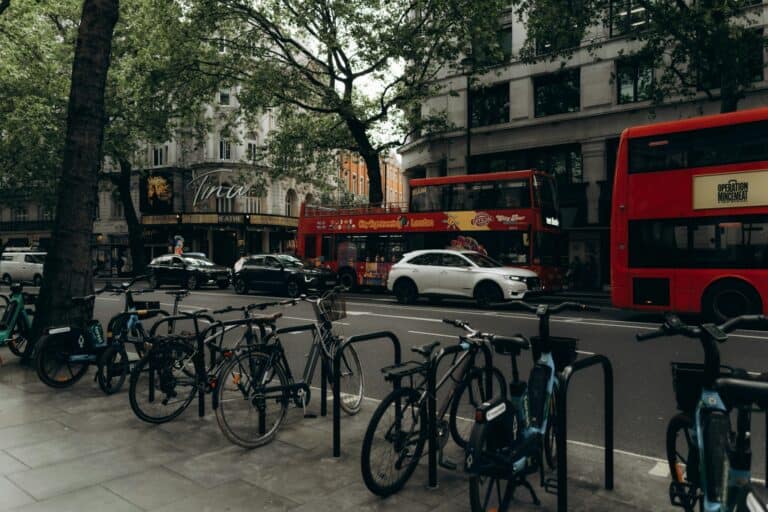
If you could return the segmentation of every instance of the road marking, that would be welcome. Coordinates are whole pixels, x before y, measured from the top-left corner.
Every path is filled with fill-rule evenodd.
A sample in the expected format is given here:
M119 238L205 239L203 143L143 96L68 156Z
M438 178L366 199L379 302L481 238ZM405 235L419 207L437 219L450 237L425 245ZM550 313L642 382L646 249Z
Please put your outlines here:
M409 330L408 333L415 334L440 337L453 338L458 338L458 336L456 335L449 335L437 333L418 331Z
M360 316L364 315L377 317L399 319L420 321L436 323L440 323L443 321L439 319L432 319L428 318L407 316L395 315L386 315L377 313L365 312L352 312L348 311L347 314L351 314Z
M670 474L669 470L668 463L664 462L657 462L648 473L650 476L665 478L669 478Z

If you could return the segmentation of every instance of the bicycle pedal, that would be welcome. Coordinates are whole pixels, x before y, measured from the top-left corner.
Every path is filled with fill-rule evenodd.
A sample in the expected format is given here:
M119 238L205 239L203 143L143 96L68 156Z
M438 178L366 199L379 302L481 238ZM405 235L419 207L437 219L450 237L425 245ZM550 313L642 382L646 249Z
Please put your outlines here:
M558 482L556 478L548 478L544 480L543 485L545 492L556 495L558 492Z
M669 489L670 503L674 506L682 508L687 511L692 511L695 509L698 498L695 487L689 483L675 482L671 482Z

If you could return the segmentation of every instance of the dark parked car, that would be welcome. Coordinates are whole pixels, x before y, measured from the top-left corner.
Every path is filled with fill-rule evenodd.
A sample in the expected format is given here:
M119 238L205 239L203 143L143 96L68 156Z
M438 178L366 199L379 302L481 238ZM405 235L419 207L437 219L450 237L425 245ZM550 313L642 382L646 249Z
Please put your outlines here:
M151 287L156 288L165 284L179 285L191 290L207 285L216 285L222 289L226 288L230 285L231 277L231 270L226 267L216 264L205 258L197 257L188 257L169 254L153 259L149 266Z
M309 290L318 290L336 285L336 276L334 272L328 269L320 268L308 268L298 259L290 255L276 254L278 255L253 255L242 258L235 264L235 272L233 280L235 291L240 294L244 294L251 290L268 291L282 293L292 297L296 297Z

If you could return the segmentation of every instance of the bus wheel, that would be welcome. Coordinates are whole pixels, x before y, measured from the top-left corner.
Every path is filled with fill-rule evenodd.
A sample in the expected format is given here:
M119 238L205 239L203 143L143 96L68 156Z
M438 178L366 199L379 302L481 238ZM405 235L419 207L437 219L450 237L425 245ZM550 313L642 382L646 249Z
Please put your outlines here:
M756 314L761 312L762 306L759 295L751 285L739 280L732 279L720 281L714 284L706 291L702 300L702 311L706 318L719 322L744 314Z
M342 271L339 275L339 284L349 291L355 288L357 284L356 274L352 271L348 270L346 271Z
M398 302L402 304L411 304L415 303L418 297L418 291L416 285L409 279L401 279L396 282L393 288L394 293Z

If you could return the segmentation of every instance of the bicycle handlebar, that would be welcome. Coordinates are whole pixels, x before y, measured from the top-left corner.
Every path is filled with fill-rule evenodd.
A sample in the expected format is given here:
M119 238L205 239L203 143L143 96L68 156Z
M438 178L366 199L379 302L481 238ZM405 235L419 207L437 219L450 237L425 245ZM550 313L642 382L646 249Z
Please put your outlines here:
M442 322L465 330L470 334L469 338L477 338L485 340L492 343L508 343L516 345L526 349L530 348L530 344L526 338L522 336L509 337L498 335L491 333L485 333L475 330L466 322L456 319L447 319L443 318Z
M718 341L723 343L727 339L717 335L719 331L723 333L728 333L734 331L739 324L747 322L765 322L767 319L765 315L742 315L731 319L719 325L711 324L704 324L700 327L687 325L683 323L677 315L669 313L665 316L665 322L658 328L652 332L640 334L636 334L636 340L640 342L662 337L680 335L691 338L701 338L704 333L708 334Z
M513 301L511 303L538 315L555 314L565 310L599 312L600 308L598 307L576 302L569 301L554 305L541 304L537 305L532 304L522 301Z
M277 306L294 305L298 304L298 299L287 299L289 300L260 303L255 303L238 307L230 306L211 312L214 314L219 314L236 311L244 312L248 312L256 309L263 310L269 307Z

